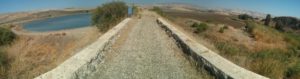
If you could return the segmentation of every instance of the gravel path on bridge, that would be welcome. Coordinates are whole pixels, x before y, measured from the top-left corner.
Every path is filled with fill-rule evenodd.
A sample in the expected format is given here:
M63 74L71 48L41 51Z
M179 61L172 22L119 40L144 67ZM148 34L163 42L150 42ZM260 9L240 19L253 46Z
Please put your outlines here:
M184 56L183 52L178 48L172 38L171 38L157 25L155 16L149 12L144 12L141 19L136 20L136 23L132 27L127 36L126 33L122 33L121 36L126 36L125 42L116 47L111 49L111 51L105 54L104 63L99 64L96 71L88 75L86 79L199 79L203 78L201 74L197 70ZM116 40L120 42L120 39Z

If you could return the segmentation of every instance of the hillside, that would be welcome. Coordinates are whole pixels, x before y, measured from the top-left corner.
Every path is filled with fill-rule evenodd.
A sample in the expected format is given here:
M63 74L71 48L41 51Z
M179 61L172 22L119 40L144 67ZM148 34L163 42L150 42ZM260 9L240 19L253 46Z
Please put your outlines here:
M233 62L245 68L262 75L275 79L287 78L290 79L299 79L300 70L298 69L299 65L299 43L300 45L299 35L296 28L298 24L298 20L294 18L288 17L278 17L273 20L270 26L263 25L264 20L248 19L247 20L239 19L237 15L221 15L213 11L199 12L199 10L190 10L190 11L179 9L175 9L168 7L161 7L162 13L159 13L163 16L178 25L177 27L184 31L189 35L194 38L200 43L213 50ZM286 27L294 29L293 31L282 31L279 29L277 29L278 25L277 21L282 23L279 27L285 28Z

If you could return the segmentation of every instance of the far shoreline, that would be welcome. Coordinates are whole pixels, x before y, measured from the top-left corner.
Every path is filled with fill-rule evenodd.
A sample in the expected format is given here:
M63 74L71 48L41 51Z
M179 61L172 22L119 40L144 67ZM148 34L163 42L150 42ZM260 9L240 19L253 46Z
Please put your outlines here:
M83 31L89 29L97 29L96 27L91 25L92 26L87 26L75 28L65 29L62 30L48 31L39 32L35 31L30 31L23 28L24 27L19 25L17 26L16 26L10 29L16 34L19 35L30 35L28 36L33 35L47 35L52 34L63 33L67 33L78 32Z

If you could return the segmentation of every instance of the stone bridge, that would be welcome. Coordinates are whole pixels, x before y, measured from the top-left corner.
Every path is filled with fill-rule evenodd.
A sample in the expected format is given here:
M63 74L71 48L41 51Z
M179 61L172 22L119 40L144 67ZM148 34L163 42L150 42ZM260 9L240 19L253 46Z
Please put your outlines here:
M37 77L34 79L202 79L213 78L211 76L218 79L269 79L265 77L252 72L238 66L215 53L187 36L178 30L162 18L151 12L145 11L140 19L136 18L127 18L103 35L96 41L70 58L60 65L52 70ZM202 73L203 71L209 73L209 74Z

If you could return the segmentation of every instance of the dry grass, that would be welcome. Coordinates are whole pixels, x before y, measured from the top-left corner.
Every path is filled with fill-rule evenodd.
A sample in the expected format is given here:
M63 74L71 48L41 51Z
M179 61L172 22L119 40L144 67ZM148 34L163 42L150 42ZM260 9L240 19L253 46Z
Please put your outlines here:
M9 61L7 59L7 55L2 48L1 46L0 49L0 79L5 79L7 75L7 70L9 66L8 67L8 63Z
M277 60L271 59L258 59L254 61L252 61L250 67L251 65L251 70L257 73L271 78L272 79L282 79L284 77L285 71L285 64L284 64L281 62Z
M6 49L8 53L8 58L13 61L10 62L10 67L8 71L8 78L17 79L21 78L24 79L30 79L35 77L52 69L74 54L85 46L92 42L97 38L98 34L96 27L93 27L93 28L81 30L75 30L72 32L67 31L65 32L51 33L47 34L35 35L21 35L18 37L20 38L15 41L15 43L8 47Z
M252 51L260 51L266 49L277 49L286 50L287 52L287 47L286 43L284 39L284 36L279 32L274 29L261 25L257 24L254 24L254 28L252 33L250 34L253 34L255 41L256 39L255 49Z
M206 40L216 47L212 49L219 49L215 51L220 53L220 54L228 59L241 66L257 73L274 79L280 79L284 78L295 79L299 79L300 66L296 65L299 60L299 54L297 51L300 45L299 40L300 40L297 36L283 33L276 30L270 27L267 27L263 25L252 22L251 23L254 28L251 32L247 32L241 28L236 28L235 24L239 24L240 22L233 23L227 24L225 21L215 20L219 22L206 22L207 18L221 17L217 15L205 16L200 14L202 13L189 14L184 12L180 12L172 11L168 16L174 17L172 18L166 17L186 30L183 31L192 32L196 31L192 27L188 27L194 22L204 22L208 23L209 27L208 27L207 31L194 35L196 37L202 37L202 39L196 39L199 40ZM219 32L220 28L225 26L229 27L221 33ZM287 73L290 73L291 75L287 77ZM231 16L226 16L229 17Z
M233 20L230 18L235 18L237 17L223 15L219 14L211 13L203 12L187 11L177 11L171 10L168 10L164 11L166 15L167 13L169 16L181 18L189 18L197 20L204 22L212 23L217 24L225 24L238 28L243 27L245 24L242 22Z

